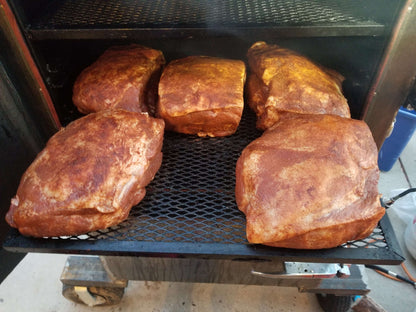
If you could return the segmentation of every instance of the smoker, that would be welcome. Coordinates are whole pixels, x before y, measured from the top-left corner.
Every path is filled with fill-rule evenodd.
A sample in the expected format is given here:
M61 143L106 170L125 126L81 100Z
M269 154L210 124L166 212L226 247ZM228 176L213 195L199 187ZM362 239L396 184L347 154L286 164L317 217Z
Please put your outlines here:
M293 49L328 67L336 70L346 77L343 87L353 117L367 121L379 149L388 134L397 111L404 102L414 83L416 64L412 59L416 52L416 1L361 0L289 1L279 0L179 1L175 0L145 1L64 0L60 1L0 0L1 48L0 77L1 140L5 143L1 159L6 179L0 180L2 192L1 207L3 217L24 170L54 132L81 116L71 101L73 84L78 74L108 48L113 45L136 43L163 51L167 61L191 55L207 55L246 60L245 54L252 43L261 40ZM163 165L148 188L146 198L131 210L129 218L118 226L78 236L37 239L23 236L13 229L4 234L3 248L13 252L47 252L86 255L69 257L62 275L63 293L67 298L92 305L115 303L120 300L128 280L197 282L293 286L301 291L317 293L322 305L350 303L352 295L361 295L370 291L363 279L362 264L397 264L403 261L387 214L368 238L325 250L296 250L249 244L245 237L245 218L238 210L234 198L235 164L243 148L261 134L255 127L255 115L246 108L237 134L224 138L201 138L169 132L165 134ZM9 227L2 222L3 233Z

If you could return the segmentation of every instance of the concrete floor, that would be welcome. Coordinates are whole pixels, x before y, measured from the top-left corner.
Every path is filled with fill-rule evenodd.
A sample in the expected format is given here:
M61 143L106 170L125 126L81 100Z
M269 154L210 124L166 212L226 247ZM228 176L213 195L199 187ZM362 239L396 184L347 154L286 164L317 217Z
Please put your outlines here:
M322 311L314 294L301 293L295 288L267 286L256 286L184 283L130 281L121 303L112 307L98 307L92 308L68 301L61 294L61 283L59 279L67 256L58 254L42 254L30 253L22 261L0 285L0 311L43 311L47 312L64 311L97 311L102 312L123 311L232 311ZM416 289L408 284L391 280L367 268L368 282L371 292L367 295L388 311L416 312ZM390 171L381 173L379 188L381 193L388 196L392 190L416 186L416 135L414 135L399 160ZM416 277L416 260L412 258L405 248L403 241L403 234L406 224L399 218L392 208L388 212L404 255L406 259L405 264L413 276ZM406 275L400 266L384 266L399 274Z

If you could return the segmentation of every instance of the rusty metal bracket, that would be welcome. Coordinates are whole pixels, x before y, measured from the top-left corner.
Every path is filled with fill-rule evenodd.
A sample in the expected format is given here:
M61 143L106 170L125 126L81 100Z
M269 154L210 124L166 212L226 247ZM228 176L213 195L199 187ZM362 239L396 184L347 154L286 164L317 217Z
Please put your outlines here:
M273 278L277 279L288 278L331 278L336 277L345 278L351 275L348 266L340 264L311 263L299 262L284 262L285 272L261 272L252 270L251 274L262 277L267 278Z

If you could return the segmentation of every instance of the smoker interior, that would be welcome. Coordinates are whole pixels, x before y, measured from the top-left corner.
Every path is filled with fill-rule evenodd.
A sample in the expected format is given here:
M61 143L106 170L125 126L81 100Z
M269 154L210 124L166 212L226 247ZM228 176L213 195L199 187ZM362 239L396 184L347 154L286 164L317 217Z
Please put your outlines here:
M191 55L206 55L245 60L248 48L255 42L261 40L293 49L328 67L337 70L346 77L343 88L354 118L360 118L366 97L378 66L402 1L393 2L386 0L356 1L344 0L340 1L266 0L195 1L161 0L156 3L152 1L104 1L100 0L50 1L35 1L21 0L11 2L32 52L51 94L58 115L63 125L80 116L75 110L71 101L72 87L77 75L110 46L119 44L138 43L163 51L167 61Z
M21 0L11 2L28 45L47 86L62 125L80 117L71 100L73 84L78 74L110 46L122 44L137 43L162 50L167 61L190 55L206 55L245 60L247 49L255 42L261 40L293 49L328 67L337 70L346 77L343 88L354 118L359 118L362 113L366 96L373 80L388 39L401 2L381 1L194 1L122 1L41 1L37 2ZM399 263L402 259L397 252L397 245L388 219L384 218L369 238L329 250L313 251L282 249L248 244L245 237L245 220L234 202L235 164L243 148L261 134L255 127L255 115L246 108L240 127L235 135L224 138L201 138L166 132L163 149L164 155L162 167L148 188L146 198L132 210L128 220L116 227L79 236L38 239L24 237L12 230L4 245L8 250L25 251L131 255L167 255L245 258L280 257L284 260L362 263Z

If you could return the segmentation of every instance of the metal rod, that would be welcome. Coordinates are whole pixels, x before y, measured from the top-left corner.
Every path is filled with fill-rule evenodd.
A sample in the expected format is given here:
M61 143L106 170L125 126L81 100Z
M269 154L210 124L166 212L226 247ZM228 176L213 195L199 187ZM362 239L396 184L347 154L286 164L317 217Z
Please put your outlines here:
M388 275L396 278L412 285L416 288L416 282L414 282L405 277L402 276L397 274L398 273L393 272L382 267L376 265L366 264L365 267L388 274Z
M416 188L409 188L403 192L387 200L382 200L382 206L386 208L390 208L393 203L400 198L403 197L408 194L412 192L416 192Z

